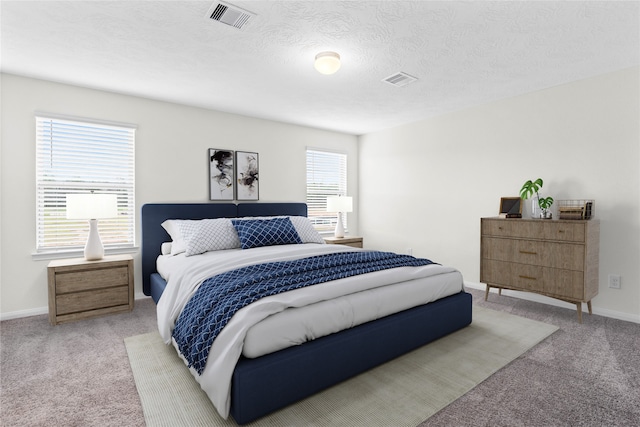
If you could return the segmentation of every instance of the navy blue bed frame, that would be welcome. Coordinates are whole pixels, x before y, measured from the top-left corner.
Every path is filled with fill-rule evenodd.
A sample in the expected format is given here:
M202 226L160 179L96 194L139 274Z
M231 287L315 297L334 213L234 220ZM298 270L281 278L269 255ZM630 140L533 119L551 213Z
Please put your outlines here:
M432 303L407 310L340 332L254 359L241 358L236 366L232 381L231 414L238 424L245 424L368 370L468 325L472 322L472 296L464 291ZM142 259L143 291L157 303L167 283L156 273L156 258L160 253L161 243L171 240L160 224L167 219L196 219L230 217L288 215L307 216L307 206L303 203L205 203L201 204L147 204L142 207Z

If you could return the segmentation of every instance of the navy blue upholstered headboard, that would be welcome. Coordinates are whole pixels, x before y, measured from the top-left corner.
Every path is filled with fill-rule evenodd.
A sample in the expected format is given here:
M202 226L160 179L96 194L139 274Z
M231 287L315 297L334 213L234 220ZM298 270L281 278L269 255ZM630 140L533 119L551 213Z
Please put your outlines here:
M182 203L180 204L146 204L142 206L141 214L142 232L142 246L141 250L142 262L143 291L145 295L151 295L150 277L156 270L156 259L160 255L162 242L171 241L169 236L161 225L166 219L186 219L227 218L253 216L274 216L278 215L307 216L307 205L303 203L241 203L237 204L229 203Z

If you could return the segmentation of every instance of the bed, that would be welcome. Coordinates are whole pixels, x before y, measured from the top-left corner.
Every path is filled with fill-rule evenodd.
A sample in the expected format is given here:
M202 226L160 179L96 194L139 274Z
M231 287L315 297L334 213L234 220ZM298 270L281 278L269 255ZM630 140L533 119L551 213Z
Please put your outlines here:
M454 268L441 274L448 282L447 295L434 301L406 309L307 341L268 353L249 356L242 353L232 363L225 410L224 393L221 401L211 394L193 367L189 368L223 417L231 415L238 424L245 424L363 372L466 326L471 323L471 296L464 291L461 275ZM188 204L147 204L142 207L142 261L143 291L157 303L159 312L166 312L167 301L174 299L175 292L167 282L175 281L170 274L157 272L167 268L160 260L167 258L172 263L173 259L162 255L171 239L162 224L168 220L199 220L220 218L307 217L307 208L305 203L211 203ZM284 245L276 250L290 251L307 250L311 254L327 251L327 247L339 247L338 251L360 251L341 245L304 244L300 245ZM190 257L190 261L204 263L207 255ZM265 321L251 327L241 341L262 325ZM310 288L320 288L341 282L335 281L329 284L320 284ZM206 378L209 366L217 363L210 362L201 377ZM256 250L271 251L273 248L258 248ZM353 292L359 299L364 292ZM392 287L380 286L380 292ZM293 310L287 310L282 316L290 314ZM274 315L265 320L279 319ZM281 295L294 295L291 291ZM355 278L341 279L346 282ZM227 256L238 256L234 253Z

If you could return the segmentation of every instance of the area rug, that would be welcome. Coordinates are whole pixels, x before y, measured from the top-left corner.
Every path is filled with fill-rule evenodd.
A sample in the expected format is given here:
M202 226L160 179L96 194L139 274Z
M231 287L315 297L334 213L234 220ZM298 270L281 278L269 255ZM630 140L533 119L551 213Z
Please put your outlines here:
M249 424L256 426L415 426L458 398L557 330L556 326L480 307L473 306L473 323L467 327L367 372ZM222 419L172 347L164 345L157 332L125 338L125 343L147 426L237 426L232 418Z

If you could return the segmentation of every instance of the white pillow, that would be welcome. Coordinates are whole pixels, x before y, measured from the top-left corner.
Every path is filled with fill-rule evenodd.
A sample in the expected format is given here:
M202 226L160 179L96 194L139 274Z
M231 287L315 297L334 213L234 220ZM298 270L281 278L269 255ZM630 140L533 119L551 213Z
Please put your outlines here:
M240 241L237 233L230 219L226 218L219 218L217 219L205 219L200 221L195 231L190 237L186 246L185 256L190 256L212 251L228 249L240 248Z
M171 255L175 255L186 251L187 244L191 236L195 231L200 221L198 220L181 220L171 219L165 221L161 224L170 236L172 240L171 251Z
M310 221L307 217L299 216L289 216L290 219L299 236L300 240L304 243L317 243L324 244L325 242L319 233L314 228Z
M163 242L161 246L161 254L164 255L169 255L171 254L171 250L172 244L171 242Z

